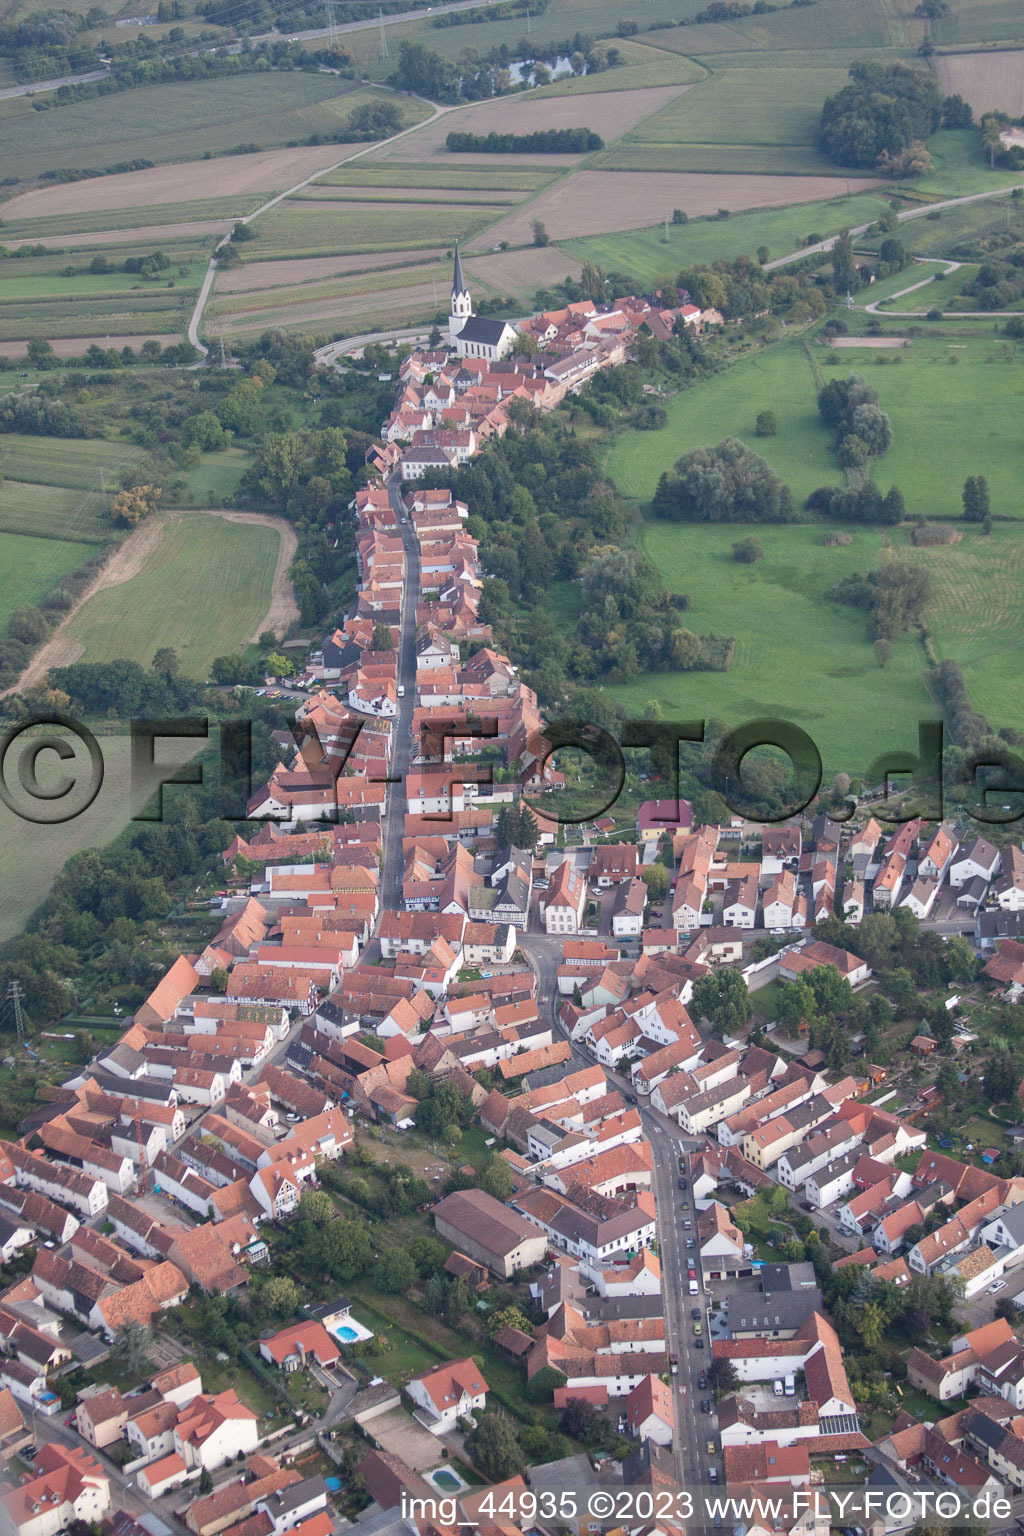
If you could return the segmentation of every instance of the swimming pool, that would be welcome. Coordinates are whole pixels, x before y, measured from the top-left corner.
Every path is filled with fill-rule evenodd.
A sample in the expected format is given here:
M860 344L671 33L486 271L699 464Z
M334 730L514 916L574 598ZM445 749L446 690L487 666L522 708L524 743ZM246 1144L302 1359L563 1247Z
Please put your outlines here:
M354 1317L347 1316L345 1321L331 1322L330 1331L339 1343L343 1345L349 1345L370 1340L373 1336L373 1331L361 1323Z
M347 1325L342 1325L337 1330L337 1338L351 1342L358 1340L359 1336L358 1332L353 1328Z

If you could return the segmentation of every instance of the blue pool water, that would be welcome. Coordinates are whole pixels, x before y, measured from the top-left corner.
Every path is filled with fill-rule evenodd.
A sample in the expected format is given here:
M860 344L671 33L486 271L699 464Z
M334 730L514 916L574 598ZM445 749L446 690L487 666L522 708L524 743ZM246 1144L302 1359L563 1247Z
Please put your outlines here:
M337 1477L332 1476L325 1479L326 1485L329 1491L334 1492L339 1491L341 1487L341 1480Z
M342 1325L337 1328L336 1333L338 1338L347 1341L353 1341L357 1340L359 1336L356 1330L347 1325Z

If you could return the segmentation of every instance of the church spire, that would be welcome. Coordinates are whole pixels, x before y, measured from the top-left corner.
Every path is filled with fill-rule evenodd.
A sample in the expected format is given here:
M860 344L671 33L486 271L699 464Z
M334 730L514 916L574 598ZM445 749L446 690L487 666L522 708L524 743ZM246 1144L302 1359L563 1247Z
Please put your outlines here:
M467 285L464 279L458 242L456 242L455 248L452 295L460 295L467 291Z

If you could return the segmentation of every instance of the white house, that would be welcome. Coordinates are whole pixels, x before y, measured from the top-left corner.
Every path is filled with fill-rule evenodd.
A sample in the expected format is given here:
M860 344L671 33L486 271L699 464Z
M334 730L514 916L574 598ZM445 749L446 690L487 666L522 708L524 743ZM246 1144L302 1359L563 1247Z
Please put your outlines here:
M416 1418L435 1435L443 1435L455 1429L459 1419L474 1410L484 1410L489 1388L479 1368L472 1359L467 1358L442 1364L410 1379L406 1389L417 1408Z
M983 838L977 837L969 844L958 849L949 866L949 878L951 886L958 888L967 884L974 879L979 878L987 882L992 880L1000 869L1000 855L997 849Z

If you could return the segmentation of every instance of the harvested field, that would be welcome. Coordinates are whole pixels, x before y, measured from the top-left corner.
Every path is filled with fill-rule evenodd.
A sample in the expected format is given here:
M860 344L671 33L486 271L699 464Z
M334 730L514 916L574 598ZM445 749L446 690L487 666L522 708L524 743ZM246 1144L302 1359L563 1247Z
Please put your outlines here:
M531 300L536 288L548 287L568 276L578 279L582 272L582 262L576 257L565 252L555 246L541 247L472 257L465 264L470 281L483 281L503 294L522 294Z
M175 344L183 340L183 332L128 335L103 335L103 345L120 348L128 344L137 349L144 341L153 340L164 346ZM96 343L97 336L50 338L53 350L58 357L68 358L82 356L90 346ZM27 344L26 339L0 341L0 356L18 358L25 355Z
M60 251L82 247L111 246L142 242L153 243L185 238L219 237L230 230L234 221L230 218L211 220L96 231L74 235L58 236ZM16 249L24 245L34 245L40 243L37 237L6 241L9 249Z
M423 188L486 192L517 191L525 195L546 185L556 172L544 168L510 169L481 166L478 162L491 157L474 156L474 167L449 166L435 162L426 165L406 164L384 164L376 159L373 165L373 180L379 197L382 188L403 188L421 192ZM343 166L324 174L321 185L362 186L367 180L366 167L361 165Z
M16 196L3 205L5 223L22 219L90 213L98 209L140 208L149 205L192 201L200 197L218 198L262 192L274 194L335 163L351 150L352 146L326 145L276 150L255 154L157 166L149 170L100 177L70 184L36 189Z
M444 258L444 247L430 250L391 252L370 257L363 252L334 257L303 258L248 262L239 267L217 274L214 291L218 295L234 292L250 292L315 281L343 275L371 271L376 272L411 262L425 262Z
M450 267L448 263L434 262L385 270L378 269L360 274L315 282L310 280L279 284L270 289L215 296L206 313L211 317L250 314L259 309L287 310L336 299L361 298L369 304L385 294L401 300L405 289L430 285L439 305L443 302L450 282Z
M830 337L830 344L834 347L843 348L847 347L885 349L901 349L910 344L904 337Z
M691 217L713 213L723 207L732 211L760 207L776 207L835 196L836 182L830 178L747 175L712 176L695 173L642 173L619 180L619 172L581 170L538 196L522 209L493 226L473 243L477 249L506 239L515 245L529 240L531 219L540 218L547 226L550 237L556 240L643 227L659 222L679 206ZM876 180L851 178L847 184L852 192L876 185Z
M442 296L435 286L428 282L394 291L378 299L366 290L317 303L308 301L279 309L253 307L237 315L220 315L209 310L204 332L210 336L230 336L271 327L295 328L322 321L348 322L347 329L350 334L356 331L382 329L386 323L400 323L423 316L441 305Z
M943 55L935 58L935 66L944 93L961 95L972 107L977 118L989 110L1002 110L1012 117L1024 114L1024 50Z
M380 205L409 204L440 205L449 204L466 204L489 207L513 206L528 194L511 192L486 192L482 190L455 190L437 189L427 186L420 189L408 188L388 188L386 199L382 201L382 189L378 187L350 185L338 186L326 182L313 184L303 194L318 201L325 200L356 204L369 203Z
M536 164L536 155L489 156L449 154L444 147L447 134L453 130L485 134L493 130L509 133L526 133L548 129L590 127L608 142L617 139L679 97L689 86L671 85L624 92L600 92L581 97L563 96L503 98L444 114L396 143L384 146L369 157L370 162L413 159L435 155L443 156L446 164L479 165L483 157L500 168L507 165ZM552 155L543 157L554 166L575 164L580 155Z

